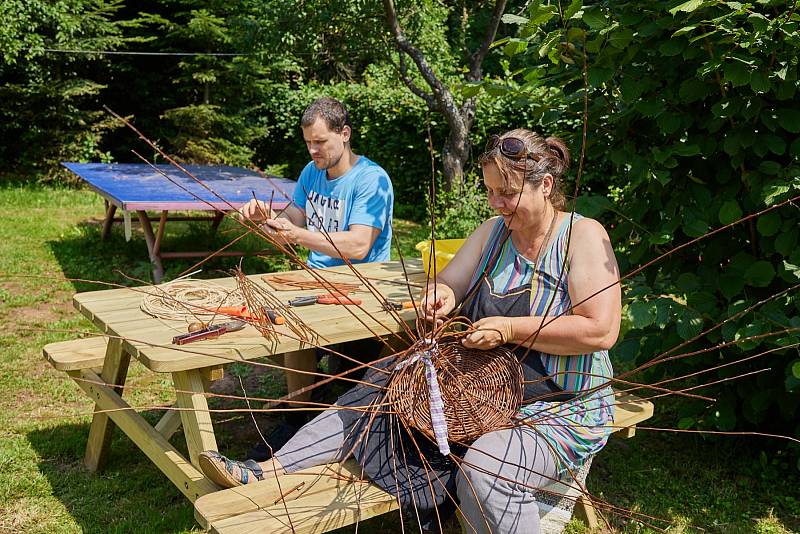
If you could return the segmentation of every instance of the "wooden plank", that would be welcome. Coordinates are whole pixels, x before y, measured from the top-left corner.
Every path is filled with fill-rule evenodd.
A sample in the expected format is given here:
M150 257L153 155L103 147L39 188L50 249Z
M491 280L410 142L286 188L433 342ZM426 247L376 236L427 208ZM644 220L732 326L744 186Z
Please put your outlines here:
M217 491L218 488L193 466L162 436L157 432L114 391L110 387L95 384L103 380L97 375L87 370L68 372L76 382L98 405L103 410L109 410L108 415L114 422L175 485L192 503L203 495Z
M84 461L85 465L90 472L95 472L103 469L109 454L114 425L106 413L99 413L101 409L98 401L95 406L87 443ZM120 397L126 380L130 357L122 348L122 344L119 339L111 338L108 343L105 355L101 376L102 382L116 388ZM90 384L89 387L99 387L99 384Z
M168 441L174 433L181 427L181 415L179 410L167 410L155 426L154 429Z
M205 388L200 370L190 370L173 373L173 381L175 385L177 398L176 405L180 408L181 420L186 440L190 460L193 465L197 466L199 453L206 450L217 450L217 445L206 397L204 396Z
M253 484L220 492L198 499L195 508L195 516L200 524L214 532L236 533L251 532L292 532L287 515L287 509L295 532L324 532L396 509L397 503L396 498L361 478L361 470L357 463L351 460L345 463L316 467Z
M102 367L104 362L108 343L107 338L100 336L85 338L48 344L43 349L43 354L55 369L62 371L69 371Z
M621 391L615 391L614 431L619 433L620 437L629 438L634 435L634 429L636 424L652 417L654 410L654 406L652 402L639 398L632 394Z
M225 519L211 524L210 532L218 534L252 534L268 532L272 533L313 534L323 533L398 509L396 499L376 486L364 484L352 484L334 492L330 492L322 502L317 498L299 499L285 505L280 503L267 508Z

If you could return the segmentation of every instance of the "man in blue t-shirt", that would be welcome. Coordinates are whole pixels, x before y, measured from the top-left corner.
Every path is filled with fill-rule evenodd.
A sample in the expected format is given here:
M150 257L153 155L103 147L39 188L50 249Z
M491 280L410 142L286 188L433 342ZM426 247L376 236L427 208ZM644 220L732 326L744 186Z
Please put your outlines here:
M239 209L240 216L264 223L265 229L288 243L300 245L309 249L308 266L318 268L345 264L342 256L352 263L389 261L392 234L393 194L392 184L385 170L367 158L353 152L350 143L352 128L347 111L342 103L332 98L320 98L311 104L302 115L301 125L306 146L312 159L300 174L291 205L279 215L270 212L264 201L254 199ZM293 392L314 383L317 366L317 352L313 349L290 352L284 355L284 366L304 373L286 372L287 390ZM302 414L275 430L268 440L272 449L277 450L302 423ZM369 360L376 358L381 347L371 339L357 346L338 346L338 351ZM266 447L258 446L250 454L254 459L263 460L269 456ZM310 392L294 398L299 401L310 400Z
M352 130L348 114L343 104L332 98L319 98L307 108L301 120L303 136L312 159L300 174L291 205L276 218L274 213L266 214L269 209L264 201L252 200L238 210L243 217L264 222L265 227L287 242L309 248L308 266L316 268L343 265L343 256L353 263L389 261L392 234L393 192L391 181L384 169L364 156L354 154L350 144Z

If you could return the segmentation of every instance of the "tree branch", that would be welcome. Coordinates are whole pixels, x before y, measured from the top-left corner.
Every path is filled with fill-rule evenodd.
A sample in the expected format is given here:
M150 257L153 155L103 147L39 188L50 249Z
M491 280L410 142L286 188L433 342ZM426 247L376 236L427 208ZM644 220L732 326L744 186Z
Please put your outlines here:
M435 74L425 58L422 52L411 44L406 37L399 25L398 19L393 0L383 0L387 19L387 23L397 46L401 53L407 54L412 58L426 82L430 86L434 93L434 97L439 101L445 88Z
M439 110L439 105L432 93L427 93L417 86L408 74L407 65L405 59L406 54L402 51L399 51L399 70L401 79L403 82L411 92L426 102L430 110Z
M472 81L479 81L482 77L482 63L492 43L495 39L498 28L508 0L497 0L494 7L491 19L487 27L484 39L480 46L471 57L469 68L469 72L467 75L467 80Z
M468 135L468 131L450 90L437 77L421 51L409 42L399 25L397 14L393 0L383 0L388 25L397 47L402 55L404 53L411 57L423 78L433 92L433 97L438 104L438 108L444 115L451 129L462 135ZM500 0L504 5L506 0Z

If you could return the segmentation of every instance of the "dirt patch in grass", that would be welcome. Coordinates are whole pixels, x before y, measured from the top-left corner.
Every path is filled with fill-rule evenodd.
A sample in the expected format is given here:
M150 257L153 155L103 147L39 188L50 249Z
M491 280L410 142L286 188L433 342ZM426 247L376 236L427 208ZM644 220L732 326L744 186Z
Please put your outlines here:
M49 324L61 320L64 316L68 316L75 312L72 302L66 297L66 293L56 295L52 300L38 304L36 306L16 308L13 312L18 319L20 323L33 325L42 323Z
M10 506L0 508L0 534L13 533L29 532L33 526L39 523L41 519L39 511L35 509L25 498L12 502Z
M38 302L33 305L7 308L5 314L5 330L7 334L25 336L34 336L45 330L54 323L73 316L75 312L71 299L71 294L60 291L48 298L46 302Z

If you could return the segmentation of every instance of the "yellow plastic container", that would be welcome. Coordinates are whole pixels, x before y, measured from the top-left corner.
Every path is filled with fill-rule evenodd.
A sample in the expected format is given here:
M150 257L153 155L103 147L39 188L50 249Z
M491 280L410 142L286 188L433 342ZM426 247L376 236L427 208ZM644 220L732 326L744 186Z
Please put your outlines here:
M435 255L436 259L435 266L437 275L444 268L463 244L466 239L437 239L435 242L436 253ZM427 240L417 244L415 248L421 252L423 264L426 268L429 278L433 272L434 264L431 254L431 241Z

